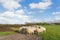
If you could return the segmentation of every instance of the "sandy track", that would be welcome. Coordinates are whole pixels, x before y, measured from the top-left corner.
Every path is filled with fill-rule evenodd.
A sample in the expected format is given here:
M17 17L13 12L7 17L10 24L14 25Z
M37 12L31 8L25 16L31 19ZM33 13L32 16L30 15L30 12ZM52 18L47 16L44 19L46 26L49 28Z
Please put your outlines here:
M19 33L7 36L4 36L0 37L0 40L42 40L42 38L35 35L30 35L18 34Z

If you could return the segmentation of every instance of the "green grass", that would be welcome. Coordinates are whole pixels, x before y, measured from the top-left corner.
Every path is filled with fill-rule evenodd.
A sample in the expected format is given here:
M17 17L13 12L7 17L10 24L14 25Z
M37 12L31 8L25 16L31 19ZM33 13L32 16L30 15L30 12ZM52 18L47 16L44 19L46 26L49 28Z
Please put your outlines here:
M47 29L46 33L45 33L40 34L42 33L38 34L41 35L43 39L44 40L60 40L60 25L42 25Z
M19 28L10 27L9 31L10 29L10 31L3 32L3 31L0 32L0 36L10 35L16 33L15 31L19 30L17 29ZM2 30L3 30L3 29L2 28Z
M60 40L60 25L41 25L45 27L47 31L44 33L40 33L39 36L42 36L43 40ZM8 31L6 32L0 32L0 36L9 35L14 34L14 32ZM12 28L9 29L13 31L18 30L18 28L16 28L10 27Z
M10 30L14 31L18 31L20 29L18 28L10 27Z
M9 31L5 32L0 32L0 36L10 35L16 33L14 32Z

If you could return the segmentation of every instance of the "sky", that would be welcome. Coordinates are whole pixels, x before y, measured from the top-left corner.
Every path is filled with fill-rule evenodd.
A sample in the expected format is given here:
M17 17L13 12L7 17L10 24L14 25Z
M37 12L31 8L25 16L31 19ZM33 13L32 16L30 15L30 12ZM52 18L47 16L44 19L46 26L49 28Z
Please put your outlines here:
M0 24L23 24L27 22L53 22L60 21L60 0L0 0Z

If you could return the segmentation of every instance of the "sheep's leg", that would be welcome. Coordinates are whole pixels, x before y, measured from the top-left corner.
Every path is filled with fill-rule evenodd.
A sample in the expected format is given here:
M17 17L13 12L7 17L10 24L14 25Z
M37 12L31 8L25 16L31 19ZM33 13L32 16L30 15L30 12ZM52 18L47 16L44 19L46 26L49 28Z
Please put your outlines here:
M32 31L31 35L35 34L33 33Z
M35 35L38 35L38 31L36 29L34 32Z

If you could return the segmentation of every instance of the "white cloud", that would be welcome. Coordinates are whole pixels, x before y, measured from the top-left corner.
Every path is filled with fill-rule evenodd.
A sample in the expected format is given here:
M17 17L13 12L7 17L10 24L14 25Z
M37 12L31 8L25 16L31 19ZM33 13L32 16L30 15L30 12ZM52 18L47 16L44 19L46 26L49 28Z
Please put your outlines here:
M0 17L0 23L2 23L7 24L5 23L10 24L22 24L26 22L30 22L29 18L31 17L23 14L24 11L22 10L23 11L19 10L18 10L15 12L11 11L7 11L1 14ZM21 14L18 13L22 12L21 13Z
M29 5L31 8L32 9L36 8L39 9L45 9L49 8L49 5L50 7L52 3L51 0L47 0L42 2L36 3L32 3Z
M55 17L56 20L60 20L60 17L58 16Z
M60 20L60 12L57 11L52 13L54 15L55 19L56 20Z
M54 19L53 19L49 17L45 18L44 22L50 22L48 23L53 22Z
M44 2L50 2L52 0L41 0Z
M24 0L16 0L14 1L21 2L26 1Z
M60 20L60 12L58 11L52 13L54 16L55 21L53 22L58 22L59 24Z
M9 17L7 16L13 17L14 16L14 12L7 11L3 13L2 12L1 16L6 16Z
M52 14L57 15L55 14L60 14L60 12L53 12Z
M21 7L21 5L17 2L19 1L13 0L0 0L0 3L2 3L3 7L9 10L11 10Z
M31 21L34 22L40 22L42 21L38 19L39 20L37 21L37 19L34 19Z
M55 20L58 20L56 21L60 20L60 15L55 15Z
M25 13L24 10L20 9L22 10L17 10L16 13L20 14L24 14Z
M14 24L16 21L16 19L14 23L14 20L12 19L7 18L3 17L0 17L0 24Z
M55 22L60 23L60 16L55 16Z

